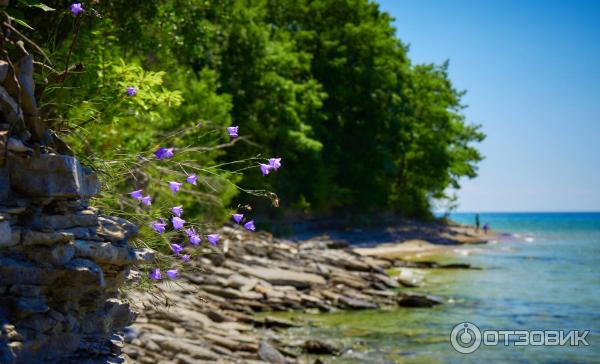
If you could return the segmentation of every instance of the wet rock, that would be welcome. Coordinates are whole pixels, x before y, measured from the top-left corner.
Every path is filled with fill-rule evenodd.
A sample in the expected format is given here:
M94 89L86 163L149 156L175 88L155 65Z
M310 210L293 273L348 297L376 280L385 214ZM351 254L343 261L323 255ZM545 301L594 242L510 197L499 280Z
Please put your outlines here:
M280 318L272 317L273 316L268 316L264 318L264 323L265 327L270 328L282 328L299 327L300 325L291 321Z
M439 304L442 304L444 301L439 298L434 296L428 295L407 294L403 294L398 296L398 305L405 307L432 307Z
M344 296L342 296L338 299L341 304L350 308L357 309L375 309L379 307L379 305L373 302L362 300Z
M308 340L304 342L302 347L305 352L310 354L325 355L339 355L339 350L334 346L322 341L318 340Z

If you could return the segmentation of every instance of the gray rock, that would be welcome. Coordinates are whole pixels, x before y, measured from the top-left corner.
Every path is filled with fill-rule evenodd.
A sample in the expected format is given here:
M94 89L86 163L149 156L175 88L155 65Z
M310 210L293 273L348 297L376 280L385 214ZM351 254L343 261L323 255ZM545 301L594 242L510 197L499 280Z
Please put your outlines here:
M29 262L21 261L9 258L0 258L0 285L28 284L39 285L43 285L51 283L57 276L57 272L47 268L42 268Z
M154 261L156 257L156 253L157 252L152 249L148 248L144 248L140 249L136 249L135 252L135 259L136 263L150 263Z
M11 184L12 189L30 197L67 198L89 198L99 192L99 183L96 176L87 169L82 167L78 160L73 157L61 155L53 155L43 154L38 157L30 158L9 158L9 165Z
M274 285L289 285L298 288L308 288L314 285L324 285L326 282L324 278L318 275L314 274L276 268L252 267L249 266L244 269L244 273L264 280Z
M27 141L31 136L24 124L24 119L22 111L15 100L11 97L6 89L2 86L0 86L0 109L3 115L5 120L10 124L15 126L15 130L21 139Z
M78 286L87 284L102 287L105 285L104 278L104 274L101 268L93 261L85 259L76 258L67 263L64 267L68 270L67 274L68 282L72 285Z
M17 153L25 153L32 152L32 149L25 146L23 142L16 138L12 138L12 137L8 139L7 144L7 149L12 152Z
M50 309L47 305L43 296L38 297L28 297L18 298L15 303L15 309L22 313L45 313Z
M51 232L31 231L27 231L23 233L23 245L27 246L34 245L44 245L48 246L53 245L59 243L69 243L74 241L74 235L64 232Z
M75 254L75 249L73 244L63 244L56 246L52 249L50 253L49 262L55 265L59 266L63 266L73 258Z
M373 302L366 301L358 299L348 297L344 296L340 296L342 297L339 297L339 302L343 304L343 305L353 309L375 309L379 307L379 305Z
M127 245L123 246L115 246L109 242L102 242L82 240L75 240L75 252L78 257L88 258L98 263L106 263L116 265L123 265L132 264L136 258L134 249Z
M200 346L196 344L192 344L182 340L168 339L160 342L157 342L162 349L175 353L183 353L188 355L195 359L202 360L212 360L214 361L219 359L219 357L208 349Z
M33 330L37 332L41 332L44 333L53 329L58 322L45 314L35 314L30 316L25 319L18 322L18 327L22 327Z
M2 83L4 82L9 71L9 66L8 62L4 61L0 61L0 83Z
M98 222L99 226L97 230L97 235L104 237L109 241L118 242L132 237L138 234L139 230L137 226L124 219L116 217L107 217L103 216L98 218Z
M264 361L275 364L286 364L287 362L284 356L276 349L266 341L261 341L258 352L258 356Z
M263 298L262 294L255 292L241 292L231 288L223 288L215 286L204 286L203 289L207 292L221 297L228 298L246 299L255 300L259 300Z
M8 168L3 168L1 163L0 165L0 201L4 201L7 200L10 195L10 184L9 173ZM3 153L3 149L4 150L2 145L0 145L1 148L0 153ZM0 162L1 160L3 158L0 158Z
M45 215L40 218L40 221L42 225L50 227L57 230L75 227L79 227L96 226L98 222L98 216L93 214L62 214L60 215Z
M13 246L19 243L18 242L17 240L16 244L12 237L12 231L11 226L9 221L0 221L0 248L4 248Z
M13 285L10 289L9 291L11 295L30 297L40 296L42 292L42 288L41 286L31 285Z

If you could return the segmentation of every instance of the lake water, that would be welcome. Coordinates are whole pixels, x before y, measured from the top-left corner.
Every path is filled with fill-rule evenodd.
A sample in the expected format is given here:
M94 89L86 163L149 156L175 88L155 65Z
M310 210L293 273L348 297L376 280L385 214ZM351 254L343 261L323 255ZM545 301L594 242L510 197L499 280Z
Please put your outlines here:
M483 270L416 270L411 273L423 278L424 287L411 289L416 292L427 292L444 298L449 303L428 309L397 309L389 311L364 311L327 314L301 315L302 318L314 321L314 327L290 330L288 340L301 340L309 337L325 339L348 349L339 359L321 358L324 362L347 363L458 363L508 362L563 363L600 362L600 213L491 213L480 215L482 224L489 223L495 231L512 233L485 245L459 247L452 256L436 257L442 260L469 263ZM460 354L451 347L449 338L453 327L462 322L471 322L483 330L499 329L508 330L591 330L586 338L590 346L482 346L472 354ZM462 213L450 216L457 222L473 224L475 215Z

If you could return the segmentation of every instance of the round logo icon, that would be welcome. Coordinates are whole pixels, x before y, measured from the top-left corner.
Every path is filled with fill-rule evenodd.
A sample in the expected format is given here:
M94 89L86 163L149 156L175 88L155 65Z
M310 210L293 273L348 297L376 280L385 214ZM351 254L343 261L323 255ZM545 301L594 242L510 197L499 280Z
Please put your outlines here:
M455 326L452 331L450 335L451 344L456 351L460 353L467 354L472 353L477 350L480 346L482 341L482 337L481 332L477 326L472 323L467 322L463 322Z

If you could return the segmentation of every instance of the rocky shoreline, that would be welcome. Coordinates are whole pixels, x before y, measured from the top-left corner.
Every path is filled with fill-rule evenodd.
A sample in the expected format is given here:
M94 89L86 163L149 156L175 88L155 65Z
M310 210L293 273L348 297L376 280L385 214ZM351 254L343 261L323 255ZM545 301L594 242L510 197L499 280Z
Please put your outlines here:
M358 254L353 248L325 239L315 239L299 242L273 238L269 233L249 233L239 228L225 227L221 232L223 239L221 248L217 251L205 247L201 257L193 261L177 281L164 281L153 291L129 291L130 303L140 312L135 323L126 330L124 351L135 363L195 363L210 362L233 363L304 363L301 354L336 354L338 350L325 342L310 340L300 344L279 341L276 335L266 335L264 328L276 330L284 329L303 324L269 316L267 312L299 310L322 311L373 309L402 306L407 307L429 307L443 303L442 299L433 296L410 293L410 287L415 284L402 278L389 276L385 270L409 267L440 268L469 268L468 265L441 266L433 262L412 262L396 258L374 257Z

